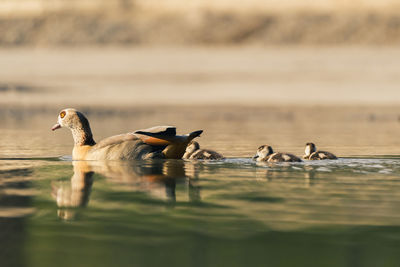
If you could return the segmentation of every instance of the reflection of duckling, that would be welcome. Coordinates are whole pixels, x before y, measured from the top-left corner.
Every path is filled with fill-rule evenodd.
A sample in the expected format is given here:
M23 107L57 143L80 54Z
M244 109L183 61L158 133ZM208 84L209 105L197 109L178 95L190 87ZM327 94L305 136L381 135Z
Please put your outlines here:
M280 152L274 153L274 152L271 146L265 145L258 147L256 154L253 158L254 159L258 161L277 162L301 162L302 160L296 156L292 154L284 153L278 153Z
M304 159L313 160L335 159L337 159L337 157L333 154L329 152L323 151L317 151L314 143L307 143L305 149L305 154L303 157Z
M182 158L185 159L195 159L214 160L223 159L224 157L220 154L212 150L204 149L200 149L200 147L199 143L195 141L191 141L187 147L185 153Z

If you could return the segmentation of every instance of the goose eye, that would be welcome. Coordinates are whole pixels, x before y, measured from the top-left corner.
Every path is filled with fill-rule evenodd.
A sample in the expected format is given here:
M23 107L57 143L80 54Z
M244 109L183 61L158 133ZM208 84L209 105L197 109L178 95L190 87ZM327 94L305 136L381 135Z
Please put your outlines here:
M66 113L67 112L63 111L60 113L60 117L63 118L65 117Z

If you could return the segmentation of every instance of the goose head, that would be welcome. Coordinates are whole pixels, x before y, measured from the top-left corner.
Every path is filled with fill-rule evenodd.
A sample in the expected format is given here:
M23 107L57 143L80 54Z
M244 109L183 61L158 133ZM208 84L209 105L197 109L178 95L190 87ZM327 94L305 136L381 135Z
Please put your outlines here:
M267 145L263 145L258 148L256 153L254 157L253 158L254 160L261 161L265 160L268 156L272 155L274 152L271 146Z
M52 128L53 132L54 131L63 127L71 130L74 139L75 145L94 145L95 143L93 139L91 130L89 122L85 116L80 112L72 108L68 108L61 111L58 116L57 122Z
M305 156L309 157L312 153L316 151L316 147L314 143L307 143L305 149Z
M199 143L195 141L191 141L186 148L185 153L182 158L187 159L196 151L200 149L200 147Z

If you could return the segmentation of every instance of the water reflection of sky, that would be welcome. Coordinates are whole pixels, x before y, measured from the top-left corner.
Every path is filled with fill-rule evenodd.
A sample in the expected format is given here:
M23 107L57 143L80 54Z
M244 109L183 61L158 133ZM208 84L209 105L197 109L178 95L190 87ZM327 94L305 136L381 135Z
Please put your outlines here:
M124 200L118 198L119 193L126 196L130 193L148 201L160 204L165 203L174 206L184 204L197 210L197 204L208 206L211 212L216 207L226 207L232 215L249 218L273 229L300 228L316 225L397 225L400 221L397 215L399 178L399 158L385 159L342 158L336 161L322 161L291 164L285 163L279 164L257 163L245 158L234 158L215 162L199 162L176 160L142 161L130 163L107 162L26 160L2 160L2 166L9 166L0 172L2 199L35 198L51 201L53 208L57 207L59 216L65 219L73 219L77 210L81 213L90 212L91 208L108 209L114 206L124 210ZM15 217L36 213L38 208L33 205L21 206L14 206L12 201L1 209L4 217ZM112 199L102 198L107 195L112 195ZM133 199L129 206L136 204Z
M115 261L123 265L128 261L161 264L161 260L178 258L176 266L184 266L193 260L182 260L182 253L192 253L193 257L199 257L204 246L215 250L208 253L212 263L218 259L217 254L236 251L235 266L244 266L244 262L236 258L244 253L253 255L251 262L262 262L265 254L255 253L260 246L269 248L269 253L291 251L292 245L303 254L315 249L330 248L328 255L315 257L322 262L333 257L343 256L341 249L351 243L356 246L370 246L369 237L379 241L383 247L391 248L399 226L400 158L342 158L336 161L324 161L289 164L262 164L254 162L247 158L234 158L213 162L197 162L177 160L140 161L131 163L71 161L67 159L14 159L0 160L0 219L2 243L15 248L14 252L0 253L0 257L5 263L22 264L17 253L27 253L24 257L30 257L32 266L52 266L48 251L56 258L64 256L61 266L77 263L71 255L78 254L84 256L84 264L92 264L100 258L107 262L112 259L106 252L94 257L105 248L120 255ZM165 246L183 246L181 250L171 249L170 255L162 254ZM160 256L155 259L143 248L149 246ZM86 250L77 250L77 246L83 246ZM106 262L97 262L101 266L107 266ZM384 257L397 258L390 253ZM306 258L297 263L305 265ZM136 260L130 258L132 252Z
M398 141L394 134L398 126L396 111L389 108L382 111L373 111L374 120L367 113L349 108L337 109L333 116L330 109L313 109L251 108L244 111L227 108L213 109L200 113L189 109L168 108L162 111L132 110L98 114L91 109L87 111L96 139L158 124L168 124L175 120L179 133L197 129L205 129L203 136L198 139L203 147L215 149L227 156L226 161L200 162L176 160L125 162L99 162L71 161L72 138L67 130L53 133L49 130L56 118L53 112L34 110L30 116L28 110L23 110L22 115L0 120L0 235L0 262L10 265L53 266L56 259L60 266L77 265L77 254L81 264L104 266L132 263L159 266L166 260L178 262L173 266L214 265L223 256L233 266L243 266L252 261L263 267L266 259L279 263L277 255L290 253L294 257L288 260L287 266L301 265L307 261L306 254L321 263L331 262L334 267L346 262L362 262L375 254L367 252L376 242L380 242L381 257L375 255L374 259L397 261L398 253L393 253L399 231L400 158L397 154ZM273 145L275 149L302 155L303 143L314 140L320 147L343 157L336 161L316 161L292 164L276 164L256 163L250 159L258 146L265 143ZM342 251L358 248L361 252L349 260ZM251 255L251 260L243 261L243 255ZM314 254L320 249L328 253ZM151 251L160 256L155 258Z

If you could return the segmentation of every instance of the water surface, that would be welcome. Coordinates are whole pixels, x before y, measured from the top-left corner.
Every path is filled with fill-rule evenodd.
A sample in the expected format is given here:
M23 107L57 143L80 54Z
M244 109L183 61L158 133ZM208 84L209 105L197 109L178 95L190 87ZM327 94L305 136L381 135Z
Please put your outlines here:
M241 110L215 108L201 114L186 108L184 115L175 108L151 113L144 110L106 114L88 113L96 139L113 134L159 124L175 121L181 132L200 129L206 130L199 140L202 145L213 148L224 153L227 159L213 162L198 162L178 160L141 161L133 162L99 162L71 161L72 138L66 129L52 134L49 130L57 116L44 111L22 111L22 115L2 120L0 136L0 261L2 266L205 266L397 266L400 259L397 249L400 242L400 157L395 154L397 141L393 133L398 127L396 111L391 109L365 112L350 108L340 109L333 116L330 109L294 109L265 108ZM304 142L318 140L317 144L339 155L341 159L289 164L269 164L252 162L251 157L259 144L268 143L279 149L301 155Z

